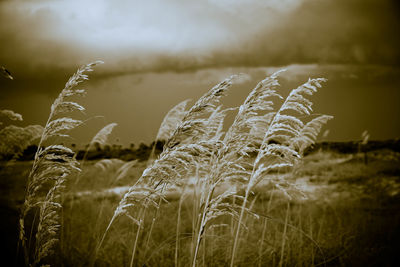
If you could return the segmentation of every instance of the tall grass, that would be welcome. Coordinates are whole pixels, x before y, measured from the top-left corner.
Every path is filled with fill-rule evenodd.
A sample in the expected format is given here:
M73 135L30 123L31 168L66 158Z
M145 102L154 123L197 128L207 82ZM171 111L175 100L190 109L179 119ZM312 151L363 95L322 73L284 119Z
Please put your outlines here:
M86 93L84 89L76 89L76 86L88 78L85 72L92 71L92 67L102 62L98 61L81 67L68 81L52 105L50 113L39 142L38 148L34 158L33 166L29 174L26 190L24 203L21 210L19 222L20 230L19 240L24 252L25 264L35 266L43 262L55 249L55 244L59 241L58 232L60 227L59 216L59 210L61 209L60 196L66 180L70 173L79 172L78 163L74 156L74 152L66 146L55 144L56 139L68 137L67 131L68 131L82 124L84 122L68 117L61 117L62 115L76 111L83 111L84 107L77 103L69 100L72 97L80 96ZM29 215L33 215L33 220L29 234L26 231L26 220ZM35 240L34 253L32 253L33 236L36 231ZM37 220L37 230L34 229ZM39 214L36 212L39 207Z
M201 261L205 265L207 254L207 243L211 248L211 263L214 249L220 243L215 237L224 232L219 229L228 229L230 241L226 243L227 258L231 266L235 266L242 239L249 237L241 232L256 220L264 219L260 248L255 251L259 258L255 261L260 265L263 254L262 247L270 233L265 219L269 214L259 214L254 209L256 198L252 198L256 185L265 182L289 198L302 192L286 179L301 160L306 148L314 143L321 129L332 117L325 115L312 115L312 103L308 98L320 88L325 79L310 79L302 85L292 90L285 99L277 91L279 86L278 77L282 71L277 71L259 82L238 108L223 108L221 101L235 80L233 76L217 84L196 101L192 107L186 110L188 99L176 105L165 117L155 140L165 140L163 151L153 162L154 147L147 165L140 177L133 183L116 208L90 258L89 265L94 265L108 234L119 218L124 217L130 221L132 230L130 266L139 265L154 253L148 254L154 228L170 189L177 188L180 193L174 238L173 262L177 266L181 265L180 252L185 247L191 254L185 258L185 265L197 266ZM84 107L67 98L84 94L84 90L75 89L76 85L87 79L85 73L98 63L91 63L81 68L73 75L52 105L50 115L44 129L28 180L25 199L20 218L20 241L24 252L26 266L43 264L56 248L60 226L61 195L70 174L81 172L72 150L55 142L60 138L68 137L67 131L81 125L83 121L60 115L74 111L83 111ZM284 266L284 257L287 253L287 238L290 226L290 205L286 203L282 241L278 259L279 266ZM114 176L110 177L109 186L128 175L137 162L123 162ZM187 218L182 217L184 207L190 195L191 228L187 237L182 234L182 226ZM96 143L104 144L116 123L105 126L93 139L88 149ZM229 127L225 122L226 115L236 109L237 113ZM94 229L99 229L100 217L103 213L103 201L98 211ZM97 162L96 167L105 170L112 161ZM32 217L31 231L26 232L27 222ZM272 194L268 203L267 213L272 207ZM79 173L74 183L77 185L80 177ZM287 175L269 175L282 172ZM182 241L183 236L191 241Z
M279 109L274 115L270 124L267 129L251 171L250 175L245 184L246 189L235 236L231 261L231 266L234 266L234 261L239 239L241 224L249 195L253 187L260 182L264 175L277 168L286 167L292 167L300 157L299 151L296 151L293 147L293 139L300 143L304 142L311 143L316 140L310 139L316 136L320 127L310 127L310 125L304 125L303 122L288 112L297 113L300 115L310 115L312 102L303 96L307 95L311 95L316 92L318 87L321 87L321 82L326 81L323 79L314 79L291 91L291 92ZM278 142L277 144L270 144L271 141ZM281 189L283 188L277 183L276 186ZM297 145L301 148L303 145ZM320 123L325 121L319 120ZM309 135L304 134L311 132Z
M158 207L158 203L157 199L163 198L164 188L168 185L180 185L180 181L193 170L193 161L198 161L202 163L203 155L209 155L214 145L213 140L209 138L220 128L220 116L215 115L220 112L217 106L221 98L232 83L233 77L223 81L214 87L205 94L186 112L181 121L165 144L164 149L157 160L151 165L145 169L142 175L136 183L129 190L124 196L114 213L112 218L98 247L100 247L107 232L116 218L122 215L128 216L137 227L137 233L132 254L131 266L133 265L138 237L145 214L148 207ZM131 208L139 208L139 215L135 219L130 212Z
M300 160L305 148L314 142L322 126L333 117L324 115L315 117L305 124L300 118L311 116L312 102L305 97L313 94L325 79L311 79L291 92L275 112L273 99L283 99L275 90L279 85L277 78L281 71L278 71L262 81L254 88L241 106L232 124L224 134L223 130L224 118L231 109L224 109L218 103L231 84L233 78L223 81L204 95L185 113L180 112L176 119L176 127L165 143L163 151L155 161L145 169L142 175L124 196L117 207L100 243L99 248L111 226L119 216L125 215L137 226L131 258L132 267L139 242L139 234L143 227L147 209L152 206L158 211L169 187L187 188L188 176L195 176L193 213L192 258L192 267L196 266L201 245L209 227L226 227L217 223L219 217L231 216L237 220L232 246L230 265L234 267L236 251L239 245L241 226L245 226L244 213L257 217L248 205L248 199L254 187L264 179L268 173L286 168L292 167ZM297 190L287 181L278 180L270 180L277 189L282 191L290 197L290 190ZM176 240L175 263L178 265L179 241ZM175 238L179 239L180 204ZM151 230L156 218L153 216ZM182 103L177 106L183 111Z

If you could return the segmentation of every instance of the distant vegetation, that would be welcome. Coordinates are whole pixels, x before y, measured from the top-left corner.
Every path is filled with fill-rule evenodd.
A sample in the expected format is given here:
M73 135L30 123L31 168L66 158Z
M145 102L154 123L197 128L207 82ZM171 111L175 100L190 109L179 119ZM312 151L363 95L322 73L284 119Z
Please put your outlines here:
M150 155L155 142L147 145L141 142L138 146L131 144L130 147L123 147L119 145L106 145L102 148L98 146L93 149L88 151L87 160L96 160L110 158L116 158L128 161L132 160L147 161ZM331 142L323 141L325 142L317 142L305 150L305 155L321 150L327 152L329 151L347 154L354 154L358 152L359 141ZM377 150L387 149L396 152L400 152L400 139L393 139L389 140L375 140L370 141L365 145L363 147L363 151L369 152ZM33 160L37 147L36 145L30 145L25 149L17 159L21 161L29 160ZM155 148L155 154L159 155L162 151L165 141L157 141ZM82 160L86 150L77 150L77 159ZM13 154L3 155L3 159L12 158Z

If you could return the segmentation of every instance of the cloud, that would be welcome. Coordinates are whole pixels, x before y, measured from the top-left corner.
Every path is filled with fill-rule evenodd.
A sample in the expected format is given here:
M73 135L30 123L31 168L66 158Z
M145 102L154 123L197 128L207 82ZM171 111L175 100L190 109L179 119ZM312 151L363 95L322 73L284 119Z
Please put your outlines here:
M78 65L101 58L107 63L101 71L115 74L154 71L184 71L215 67L240 66L260 66L314 63L374 64L397 65L400 58L400 38L396 31L400 26L396 1L384 0L328 0L324 1L302 0L271 1L255 0L220 1L148 1L144 2L120 0L116 1L98 0L95 5L89 0L43 1L1 1L0 6L0 62L17 70L21 76L47 77L50 71L70 71Z
M105 64L97 67L90 75L91 81L81 85L90 92L85 100L89 115L106 115L108 122L120 122L121 140L147 140L155 134L165 112L180 101L188 98L195 99L216 83L232 74L245 73L239 83L226 99L229 106L239 104L255 84L269 74L283 67L288 69L280 78L283 94L311 77L325 77L329 80L316 101L322 113L335 115L336 119L330 123L336 139L357 138L367 127L375 138L391 138L399 135L399 105L395 102L399 98L400 74L400 37L396 30L400 28L399 13L399 1L391 0L217 0L200 1L160 0L147 1L107 0L90 1L86 0L37 0L21 1L1 0L0 5L0 64L12 73L14 81L0 77L0 107L14 110L22 114L28 123L45 123L51 103L78 66L99 59L105 60ZM389 123L383 123L382 118L388 118Z
M208 85L219 81L232 74L247 73L248 68L257 70L260 78L267 72L289 65L287 79L295 80L303 74L310 75L317 69L322 76L332 77L332 69L339 68L337 73L355 80L381 74L386 82L397 81L391 69L398 70L400 55L400 38L396 31L400 26L397 14L400 6L396 1L382 0L327 0L323 1L303 0L270 1L258 0L216 1L149 1L143 2L119 0L115 1L98 0L94 6L89 0L52 1L45 0L29 1L0 1L0 64L6 67L13 75L14 81L0 80L0 98L23 93L30 95L43 94L53 97L60 91L70 75L75 72L78 66L99 59L105 60L105 64L97 68L91 75L93 80L134 74L164 72L193 72L192 79L184 82ZM379 66L370 68L370 74L365 75L368 66ZM137 74L137 82L141 81L141 76Z

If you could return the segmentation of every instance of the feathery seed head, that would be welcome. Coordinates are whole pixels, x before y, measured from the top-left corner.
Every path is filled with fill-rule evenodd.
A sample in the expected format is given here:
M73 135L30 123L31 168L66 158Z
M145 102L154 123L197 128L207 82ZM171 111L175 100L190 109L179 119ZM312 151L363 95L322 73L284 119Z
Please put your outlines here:
M96 143L100 145L101 146L105 146L103 145L107 144L108 138L114 128L114 127L118 125L117 123L110 123L101 129L92 139L89 145L89 148Z

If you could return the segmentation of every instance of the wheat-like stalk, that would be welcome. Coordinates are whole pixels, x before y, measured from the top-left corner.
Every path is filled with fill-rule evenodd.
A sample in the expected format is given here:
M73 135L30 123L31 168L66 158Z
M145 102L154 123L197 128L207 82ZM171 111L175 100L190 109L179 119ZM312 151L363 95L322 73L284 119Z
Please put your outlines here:
M43 203L40 204L39 222L36 235L35 256L35 261L33 265L39 264L44 258L54 252L54 247L58 240L58 233L60 226L60 219L59 214L62 207L60 203L60 199L62 191L64 187L64 183L66 180L67 174L65 173L59 177L55 182L55 184L48 192Z
M233 182L238 179L246 179L250 174L246 168L246 164L243 158L248 156L248 152L252 150L251 146L253 142L253 133L250 131L255 128L260 122L264 122L264 116L259 115L259 111L272 111L272 106L271 97L281 97L276 93L275 89L279 84L277 81L277 77L281 71L275 73L258 83L256 87L252 90L244 102L240 107L234 121L228 130L220 144L220 148L214 153L210 159L206 176L203 180L199 206L203 207L200 213L200 220L197 224L196 232L197 236L193 256L192 266L196 265L197 256L203 236L205 235L207 224L215 218L225 215L233 216L238 218L238 214L236 211L237 206L230 203L228 200L233 197L240 200L241 198L234 189L229 190L219 195L215 196L215 190L219 184L229 182Z
M327 122L333 118L333 116L325 115L321 115L317 117L306 123L296 136L295 136L290 140L290 144L291 148L297 151L298 151L301 156L303 155L306 148L313 144L314 144L321 129Z
M92 139L86 149L82 160L81 168L83 169L85 163L89 152L91 148L93 148L96 144L102 147L107 144L109 135L113 132L112 131L117 124L118 123L110 123L97 132L97 133ZM81 176L81 171L77 176L75 181L75 185L79 183Z
M277 80L280 70L257 84L241 106L231 126L224 135L223 125L227 110L219 105L220 99L232 83L232 77L220 83L205 94L187 111L176 116L176 127L174 131L170 131L172 127L167 127L170 134L159 157L146 168L141 176L122 198L96 250L95 256L114 220L122 215L127 216L138 227L132 253L131 266L133 265L140 230L142 229L146 211L150 207L159 208L165 194L165 189L172 185L184 187L187 177L195 172L198 180L196 184L201 193L195 204L199 213L197 221L193 223L194 231L192 247L192 266L195 266L200 246L208 227L213 227L213 221L220 216L232 216L238 220L233 243L231 266L233 266L241 227L246 227L242 220L245 212L252 214L247 204L248 198L254 186L262 180L268 172L285 167L291 167L300 159L306 147L315 142L316 137L322 126L333 117L324 115L315 118L304 124L297 116L310 116L312 103L306 96L315 93L325 79L312 79L292 91L277 111L273 110L273 98L283 98L275 91L279 84ZM270 181L279 189L288 194L288 188L292 187L283 176ZM234 187L220 194L216 194L216 187L228 182ZM241 202L240 206L229 202L233 197ZM175 107L180 111L184 110L184 102ZM237 193L240 186L245 190L244 195ZM179 243L177 243L175 259L179 250ZM252 153L257 153L255 159L251 160ZM176 231L179 236L179 225Z
M192 144L208 135L209 128L207 127L209 122L208 118L210 114L214 113L215 109L217 108L219 103L222 96L224 96L227 90L232 84L233 79L237 76L233 76L218 84L201 97L186 113L182 120L180 124L175 130L170 139L168 139L165 145L165 149L170 149L179 144L183 142Z
M114 127L118 125L117 123L111 123L105 126L94 136L89 144L88 150L96 144L100 145L100 147L101 147L107 144L109 135L111 134Z
M164 141L169 140L174 133L175 130L182 121L186 113L186 107L187 103L191 100L187 99L179 103L171 109L169 111L165 116L161 124L159 129L153 146L149 157L148 164L149 166L153 160L155 152L156 144L157 146L158 141Z
M168 140L173 134L175 130L182 121L186 113L186 108L187 104L190 100L190 98L179 103L171 109L169 111L164 118L161 124L156 137L156 141L161 140Z
M117 181L126 177L131 169L138 163L138 160L133 160L126 162L119 168L118 169L116 173L116 177L114 181Z
M291 140L301 135L306 143L307 134L302 136L301 132L304 128L304 123L293 114L308 115L312 112L312 102L305 97L311 95L317 91L317 88L321 87L321 83L327 81L321 77L316 79L310 79L304 84L295 89L293 89L280 108L274 115L264 137L256 158L249 178L245 183L245 194L240 214L235 236L232 252L231 267L234 266L235 255L238 244L240 230L244 212L245 212L248 198L252 188L263 178L265 174L272 170L286 166L291 166L299 160L300 156L299 152L295 150L289 145ZM318 127L309 127L305 129L310 131L315 135L317 130L319 131ZM285 190L277 184L275 185L280 189Z
M36 235L37 239L33 264L38 264L45 256L49 255L57 240L57 230L59 226L58 218L56 214L57 208L60 204L59 197L64 182L67 176L74 172L80 171L72 150L62 145L56 145L42 146L46 142L50 142L50 139L56 137L68 137L67 131L72 129L82 124L82 121L66 117L58 118L55 116L73 111L84 111L83 107L77 103L68 101L68 97L83 95L86 90L74 88L89 77L84 72L92 71L92 67L102 62L98 61L81 67L68 81L65 86L52 105L49 117L43 131L29 176L25 195L25 199L20 216L19 224L20 226L20 239L25 255L25 261L27 265L30 263L29 248L30 240L27 240L25 229L25 220L29 212L36 207L40 207L39 222L39 227ZM43 196L42 192L45 185L49 185L51 189Z
M125 163L124 161L120 159L113 158L111 159L102 159L98 161L94 164L94 167L99 169L103 172L105 172L113 168L119 168Z
M129 189L120 202L99 244L95 254L96 254L102 243L110 227L117 217L121 215L126 215L132 219L138 226L137 236L140 229L142 219L145 212L138 212L142 218L135 218L130 215L129 208L134 207L144 211L149 206L159 207L155 199L163 198L164 189L167 185L180 184L182 179L189 173L195 169L196 163L203 164L205 158L209 157L215 148L215 139L209 139L212 133L216 134L220 128L222 112L218 106L221 98L232 84L232 80L236 77L232 76L217 85L211 89L205 94L186 112L181 121L165 144L163 151L155 161L145 169L142 175L135 184ZM133 252L131 263L133 262L134 254ZM144 192L146 197L137 197L143 195ZM137 242L135 242L134 251L136 247Z
M216 122L216 119L209 120L210 117L215 118L220 118L220 116L216 116L215 111L219 109L216 105L229 87L231 84L232 78L225 80L213 88L204 95L187 111L182 120L166 143L163 151L158 158L152 165L145 169L137 184L141 186L145 184L156 189L161 187L162 184L169 182L173 183L177 182L194 167L193 162L196 156L200 161L202 157L197 157L198 155L210 155L210 151L214 148L209 142L210 131L215 131L215 127L211 127L210 121ZM124 206L126 201L135 189L135 184L121 201L120 206Z
M370 136L370 135L366 129L361 135L361 139L362 139L361 143L362 145L366 145L368 143Z

